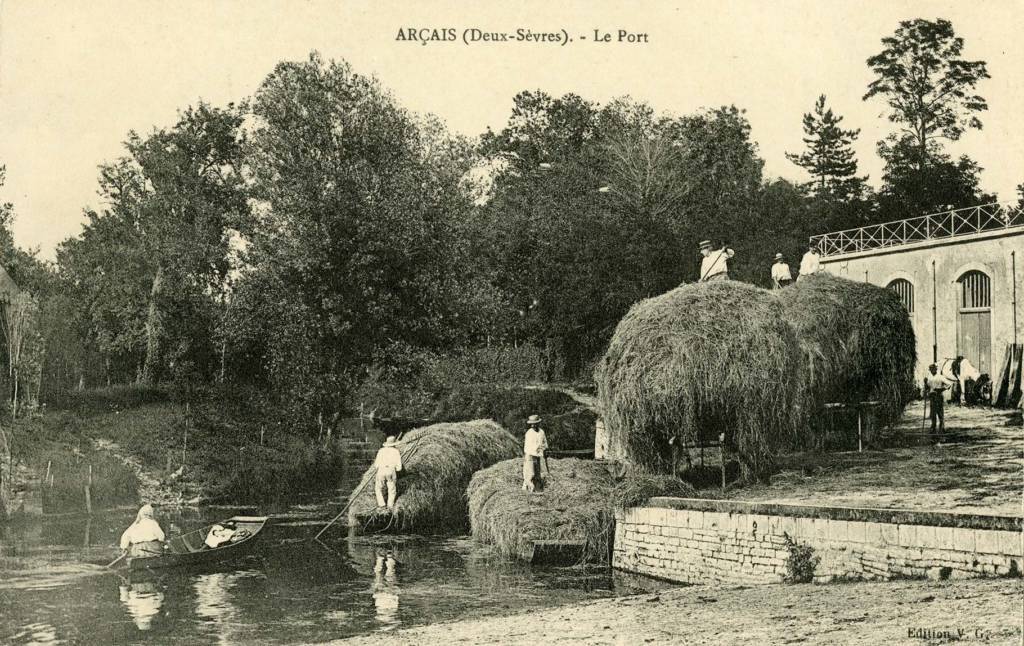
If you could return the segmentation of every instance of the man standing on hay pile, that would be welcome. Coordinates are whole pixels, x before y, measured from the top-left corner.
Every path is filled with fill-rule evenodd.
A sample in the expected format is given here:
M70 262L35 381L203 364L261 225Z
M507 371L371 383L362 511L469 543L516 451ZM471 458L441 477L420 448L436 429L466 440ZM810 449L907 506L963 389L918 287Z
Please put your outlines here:
M546 437L543 429L539 426L542 420L539 416L534 414L529 416L527 422L528 428L525 435L524 442L523 490L533 492L538 489L543 491L544 481L544 476L547 475L546 460L543 460L545 451L547 447ZM542 476L542 461L544 465L544 472Z
M388 436L383 445L378 451L374 463L376 469L375 480L375 492L377 504L380 508L386 507L390 510L394 509L397 496L397 473L402 470L402 461L395 436ZM384 494L385 485L387 489L387 500Z
M728 260L734 256L734 251L724 246L717 250L713 250L713 246L711 240L704 240L699 243L700 252L703 257L699 282L706 282L728 280Z
M798 281L807 276L818 273L821 269L820 262L820 256L818 252L817 247L814 243L809 243L807 252L803 256L800 263Z
M774 290L780 289L787 286L792 283L792 275L789 265L784 260L783 254L777 253L775 256L775 261L771 270L771 276Z
M944 434L944 392L950 387L947 378L937 372L937 365L933 363L929 367L929 375L924 378L924 393L930 407L931 426L929 435L931 439L937 443ZM938 435L936 435L937 422L939 430Z

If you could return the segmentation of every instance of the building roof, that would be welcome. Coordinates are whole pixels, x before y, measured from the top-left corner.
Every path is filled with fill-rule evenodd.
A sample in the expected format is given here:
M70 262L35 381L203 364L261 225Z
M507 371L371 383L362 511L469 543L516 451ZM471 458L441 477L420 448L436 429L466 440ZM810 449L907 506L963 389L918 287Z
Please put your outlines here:
M1024 211L1019 207L991 203L983 205L947 211L890 222L812 236L809 241L817 247L822 259L897 248L916 248L935 244L1024 233Z

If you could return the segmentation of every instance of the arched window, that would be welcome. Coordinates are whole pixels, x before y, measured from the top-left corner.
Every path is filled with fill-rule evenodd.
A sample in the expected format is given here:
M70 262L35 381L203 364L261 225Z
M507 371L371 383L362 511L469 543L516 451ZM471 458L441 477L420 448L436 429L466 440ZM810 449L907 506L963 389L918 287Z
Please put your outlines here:
M888 288L896 292L908 312L912 314L914 311L914 287L912 283L906 279L898 278L888 284Z
M980 271L972 270L963 274L959 280L962 292L960 310L974 310L991 308L991 283L988 275Z

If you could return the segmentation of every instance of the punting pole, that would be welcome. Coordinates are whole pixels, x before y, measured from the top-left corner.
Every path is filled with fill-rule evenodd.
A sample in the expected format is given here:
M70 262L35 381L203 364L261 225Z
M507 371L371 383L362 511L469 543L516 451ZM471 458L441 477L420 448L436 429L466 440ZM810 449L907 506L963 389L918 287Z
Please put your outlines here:
M933 315L933 362L938 363L937 340L937 290L936 267L936 261L932 259L933 299L932 311Z

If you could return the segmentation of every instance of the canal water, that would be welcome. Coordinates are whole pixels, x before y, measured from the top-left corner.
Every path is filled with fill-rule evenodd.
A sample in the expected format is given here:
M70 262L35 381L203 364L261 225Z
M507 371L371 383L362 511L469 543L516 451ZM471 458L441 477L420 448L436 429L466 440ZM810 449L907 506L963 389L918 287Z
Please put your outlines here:
M339 508L337 496L332 500L308 500L272 509L207 508L186 514L160 513L160 521L169 534L192 530L237 513L273 515L275 524L264 530L258 555L227 570L197 572L179 571L132 580L101 565L116 557L118 536L134 517L134 510L109 511L87 520L77 517L31 519L0 529L0 644L232 644L317 642L415 625L505 614L660 588L666 585L598 568L540 569L499 558L466 537L359 537L336 525L317 542L310 539Z

